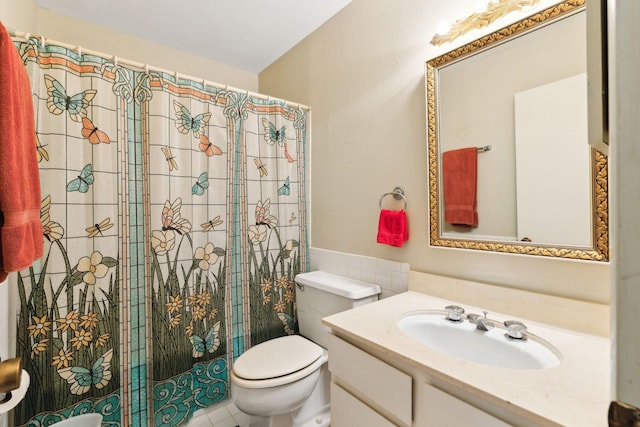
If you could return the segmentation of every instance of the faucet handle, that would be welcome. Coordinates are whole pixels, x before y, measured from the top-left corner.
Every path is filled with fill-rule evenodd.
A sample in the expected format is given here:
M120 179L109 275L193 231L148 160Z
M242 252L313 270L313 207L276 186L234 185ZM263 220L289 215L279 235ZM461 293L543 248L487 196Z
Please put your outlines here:
M527 327L522 322L514 320L508 320L504 321L504 325L507 329L507 337L514 339L522 340L526 339L525 332L527 331Z
M447 320L454 321L460 321L465 310L461 307L454 305L449 305L444 308L447 312L446 317Z

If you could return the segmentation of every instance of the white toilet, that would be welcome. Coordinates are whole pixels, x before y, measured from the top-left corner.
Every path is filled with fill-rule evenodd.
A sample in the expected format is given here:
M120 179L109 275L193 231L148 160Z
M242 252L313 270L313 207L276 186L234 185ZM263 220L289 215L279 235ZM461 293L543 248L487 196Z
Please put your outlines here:
M330 376L327 365L327 328L320 322L323 317L376 301L380 292L380 286L319 271L296 275L296 302L300 332L302 336L294 335L273 339L254 346L238 357L233 365L231 373L231 399L241 411L257 417L252 426L279 427L324 427L330 424L330 403L329 396Z

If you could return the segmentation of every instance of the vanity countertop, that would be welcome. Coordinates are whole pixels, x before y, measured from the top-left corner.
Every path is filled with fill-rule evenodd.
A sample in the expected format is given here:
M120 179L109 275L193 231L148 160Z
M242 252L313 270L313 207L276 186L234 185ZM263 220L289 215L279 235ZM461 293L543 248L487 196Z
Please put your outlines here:
M544 369L526 370L501 368L483 365L453 357L420 344L401 332L397 325L398 320L410 312L425 310L443 310L446 305L457 303L411 291L324 318L322 322L340 335L347 337L355 343L361 343L421 370L431 376L451 382L468 391L508 408L518 416L537 421L544 419L550 423L564 426L599 427L607 425L607 412L610 401L610 341L604 338L558 328L531 321L515 318L524 322L530 332L542 338L557 348L562 355L561 363L556 367ZM490 312L489 319L500 321L514 318ZM481 309L458 303L469 312L482 313Z

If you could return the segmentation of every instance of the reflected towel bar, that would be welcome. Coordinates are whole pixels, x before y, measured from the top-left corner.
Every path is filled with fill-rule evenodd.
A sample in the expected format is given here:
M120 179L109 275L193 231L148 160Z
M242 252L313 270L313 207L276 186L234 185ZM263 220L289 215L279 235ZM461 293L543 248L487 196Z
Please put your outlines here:
M486 145L484 146L480 146L476 147L476 149L478 153L482 153L487 152L492 150L492 145ZM445 153L440 153L440 156L443 156L441 155ZM386 193L389 194L391 193Z

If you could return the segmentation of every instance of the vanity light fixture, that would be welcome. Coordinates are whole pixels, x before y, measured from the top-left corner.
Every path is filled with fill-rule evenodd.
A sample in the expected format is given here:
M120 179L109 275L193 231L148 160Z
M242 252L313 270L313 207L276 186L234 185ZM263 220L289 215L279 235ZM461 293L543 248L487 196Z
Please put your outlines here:
M482 2L476 3L476 12L462 20L458 20L447 29L442 22L438 26L437 32L433 37L430 43L433 45L441 45L445 43L454 41L455 39L472 30L481 28L489 25L498 19L512 12L528 10L541 0L496 0L483 3L487 3L482 11L478 7Z

